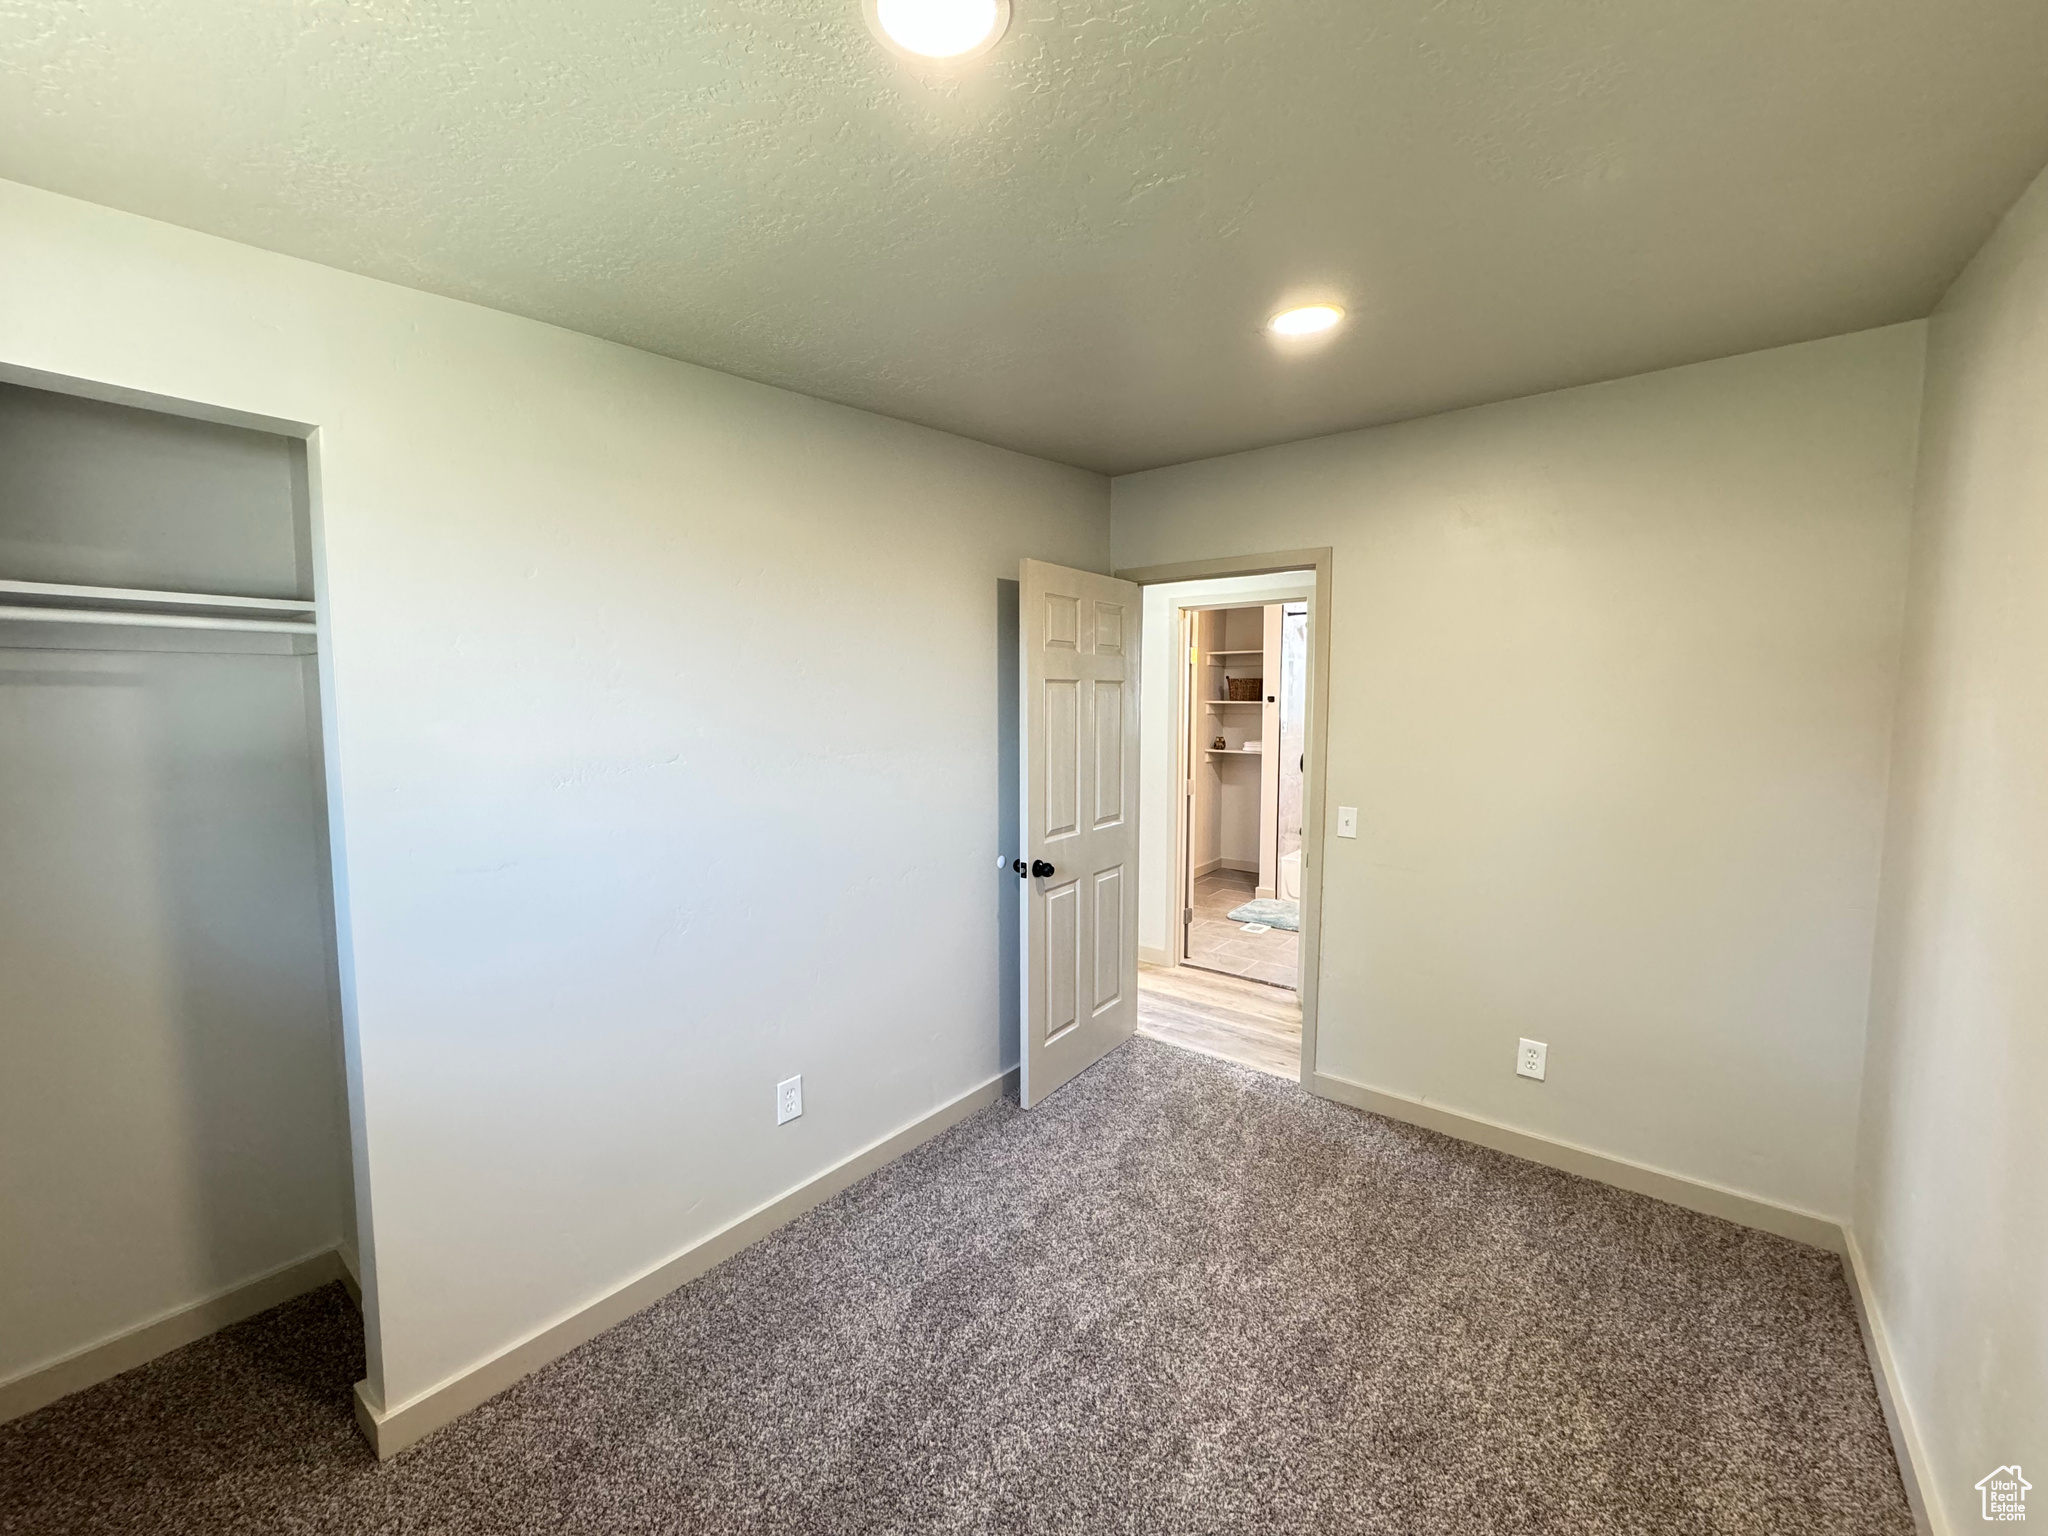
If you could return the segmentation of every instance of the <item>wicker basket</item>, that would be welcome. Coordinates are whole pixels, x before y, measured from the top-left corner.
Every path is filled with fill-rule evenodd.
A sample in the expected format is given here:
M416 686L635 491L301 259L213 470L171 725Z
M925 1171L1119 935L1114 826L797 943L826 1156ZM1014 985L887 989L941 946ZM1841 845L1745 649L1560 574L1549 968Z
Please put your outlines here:
M1244 678L1240 677L1232 677L1227 679L1229 701L1259 701L1263 695L1263 679L1259 677Z

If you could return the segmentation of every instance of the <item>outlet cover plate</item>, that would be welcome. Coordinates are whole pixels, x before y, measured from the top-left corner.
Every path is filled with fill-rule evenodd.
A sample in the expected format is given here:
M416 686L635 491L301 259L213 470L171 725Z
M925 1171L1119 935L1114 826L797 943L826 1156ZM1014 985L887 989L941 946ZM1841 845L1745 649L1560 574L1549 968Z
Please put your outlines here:
M777 1124L784 1124L803 1115L801 1074L778 1083L776 1092Z
M1518 1075L1540 1081L1545 1079L1547 1066L1547 1043L1535 1041L1524 1038L1519 1040L1516 1070Z

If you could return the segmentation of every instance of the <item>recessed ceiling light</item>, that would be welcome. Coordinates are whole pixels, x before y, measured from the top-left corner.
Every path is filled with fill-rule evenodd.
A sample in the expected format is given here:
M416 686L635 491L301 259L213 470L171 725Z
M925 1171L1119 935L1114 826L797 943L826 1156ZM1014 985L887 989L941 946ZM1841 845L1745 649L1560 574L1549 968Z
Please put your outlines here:
M1315 304L1284 310L1272 316L1267 323L1267 330L1275 336L1292 338L1319 334L1333 329L1344 319L1345 311L1342 307L1326 304Z
M959 62L986 52L1001 39L1011 16L1011 0L862 0L869 27L895 52L920 60Z

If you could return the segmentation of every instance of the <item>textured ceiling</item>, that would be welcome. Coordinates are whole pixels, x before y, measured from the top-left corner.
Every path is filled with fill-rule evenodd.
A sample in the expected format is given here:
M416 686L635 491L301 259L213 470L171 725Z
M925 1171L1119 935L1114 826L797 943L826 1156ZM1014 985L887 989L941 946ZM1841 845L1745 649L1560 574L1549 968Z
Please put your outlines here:
M1018 0L1009 36L967 74L924 78L871 41L855 0L0 0L0 175L1103 471L1129 470L1923 315L2048 154L2048 2L2036 0ZM1319 350L1280 355L1258 328L1280 302L1331 297L1351 306L1353 323Z

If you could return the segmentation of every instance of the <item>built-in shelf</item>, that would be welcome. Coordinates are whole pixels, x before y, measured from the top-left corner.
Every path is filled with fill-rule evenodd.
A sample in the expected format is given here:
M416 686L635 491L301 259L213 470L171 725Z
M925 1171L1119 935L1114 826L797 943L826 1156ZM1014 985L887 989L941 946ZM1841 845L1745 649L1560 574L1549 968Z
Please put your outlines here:
M1206 755L1214 757L1220 756L1237 757L1258 757L1263 755L1261 748L1221 749L1205 749Z
M1211 707L1263 707L1264 699L1236 700L1218 700L1213 699L1202 701Z
M155 628L178 628L314 635L316 603L307 600L148 590L0 579L0 620Z
M317 606L313 601L293 598L267 598L11 580L0 580L0 597L15 597L83 603L155 607L192 607L226 611L250 611L312 614Z
M1253 649L1215 650L1208 653L1212 663L1218 658L1228 656L1258 656L1263 658L1264 654L1263 648L1251 648Z

